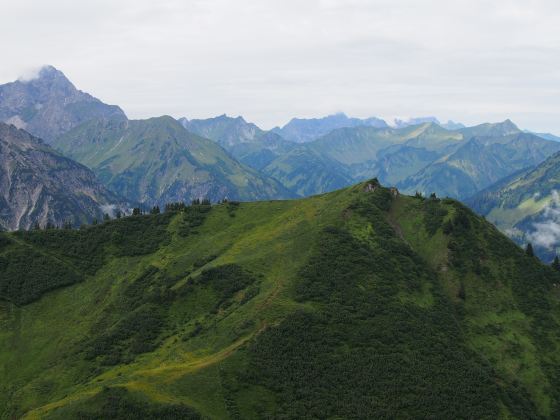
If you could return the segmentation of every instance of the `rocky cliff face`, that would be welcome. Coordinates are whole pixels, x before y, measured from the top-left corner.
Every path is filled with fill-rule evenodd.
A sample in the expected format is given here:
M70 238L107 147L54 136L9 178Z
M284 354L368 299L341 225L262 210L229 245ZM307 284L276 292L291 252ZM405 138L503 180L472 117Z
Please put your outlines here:
M124 113L119 107L105 104L92 96L77 89L66 77L63 73L51 66L46 66L41 69L37 77L31 80L20 80L0 86L0 121L9 123L49 142L78 125L93 118L106 117L125 117Z
M83 165L61 155L37 138L14 126L0 123L0 229L10 230L27 229L37 223L43 226L49 222L58 225L68 222L77 225L102 216L104 212L110 212L118 202L118 198L99 183L93 173Z

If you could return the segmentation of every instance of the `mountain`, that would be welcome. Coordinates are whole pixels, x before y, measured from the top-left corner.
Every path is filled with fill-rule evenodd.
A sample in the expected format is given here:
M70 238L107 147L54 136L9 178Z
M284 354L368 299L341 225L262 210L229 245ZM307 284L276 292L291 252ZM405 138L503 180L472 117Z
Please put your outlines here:
M226 149L232 146L242 143L251 143L256 142L265 132L254 124L246 122L242 117L231 118L224 114L215 118L187 120L185 117L178 120L188 131L198 135L215 141Z
M90 222L95 218L101 219L105 212L111 213L111 208L122 203L115 195L102 186L90 170L53 150L39 139L22 130L0 122L0 228L9 230L28 229L37 223L44 227L47 223L58 225L70 222L74 225Z
M404 128L409 126L413 126L428 123L433 123L439 125L441 125L438 119L432 116L426 117L415 117L404 119L395 118L392 125L396 128Z
M228 151L231 155L244 164L258 170L262 170L267 165L275 159L288 153L298 146L292 142L286 141L277 134L270 131L264 131L252 123L248 123L241 117L234 118L224 115L213 118L193 120L182 119L178 120L188 131L216 142Z
M317 151L304 145L301 145L276 158L261 168L261 172L267 174L280 182L287 188L294 193L303 197L331 191L345 187L354 183L353 178L349 172L347 167Z
M463 199L471 196L499 180L525 168L535 166L560 149L560 145L520 131L509 121L499 124L487 124L460 130L465 139L456 147L418 172L397 184L403 190L410 193L417 191L427 194L435 192L439 195Z
M493 223L521 244L532 242L537 253L546 261L551 261L557 253L560 246L559 192L560 188L560 153L556 153L536 167L521 171L489 187L470 198L466 201L470 207Z
M188 132L179 122L167 116L145 120L109 119L92 120L77 127L56 140L54 144L63 153L92 169L107 187L131 200L151 205L202 198L218 201L227 198L236 200L274 199L294 196L274 180L266 177L234 160L217 143Z
M499 123L486 123L470 127L466 127L459 130L467 140L474 137L501 137L505 136L519 134L523 132L510 120L508 119L504 121Z
M353 180L348 174L345 167L321 153L311 149L305 144L300 144L285 140L275 132L262 130L252 123L248 123L241 117L234 118L223 115L218 117L201 120L192 120L182 119L178 121L189 131L210 139L216 142L226 149L230 154L241 162L277 180L286 188L293 193L302 196L312 195L321 192L335 190L352 184Z
M459 122L451 121L453 120L448 120L448 122L446 123L441 123L440 125L444 128L450 130L457 130L462 129L467 127L463 124Z
M301 200L194 206L158 215L132 216L83 229L21 232L0 235L0 417L59 419L90 418L114 419L135 418L447 418L557 418L560 414L560 297L557 286L560 274L526 254L489 224L455 201L406 197L370 181L345 190Z
M32 134L50 143L59 136L80 124L91 119L103 117L107 118L116 116L124 117L124 112L117 106L107 105L88 94L76 89L63 73L51 66L41 68L36 78L29 80L20 80L0 86L0 120L24 129Z
M431 122L417 126L409 126L401 129L368 127L364 126L337 129L312 142L306 143L278 157L266 166L262 167L262 171L272 176L299 194L308 195L322 193L347 186L361 180L376 176L382 181L393 185L420 170L442 155L446 148L462 140L462 134L448 131Z
M321 118L305 119L294 118L282 127L277 127L270 131L280 135L283 139L298 143L307 143L327 134L333 130L341 128L364 126L377 127L387 127L386 122L381 119L373 117L365 119L351 118L342 113L339 113Z
M377 160L389 149L392 153L396 146L407 146L432 151L438 151L455 144L463 138L460 134L446 130L434 123L425 123L418 125L404 127L400 129L390 128L357 127L334 130L311 144L314 149L322 152L331 158L347 165L357 165Z

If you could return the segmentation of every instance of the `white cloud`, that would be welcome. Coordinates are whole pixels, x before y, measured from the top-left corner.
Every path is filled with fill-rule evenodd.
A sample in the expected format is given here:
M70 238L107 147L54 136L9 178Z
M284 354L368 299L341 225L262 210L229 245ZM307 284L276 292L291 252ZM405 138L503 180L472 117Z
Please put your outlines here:
M362 117L373 115L436 115L442 122L449 119L470 123L511 118L523 127L539 131L560 132L557 116L560 112L560 31L556 30L560 15L560 3L554 0L422 0L169 0L157 2L146 0L96 0L81 2L66 0L5 0L0 7L4 19L0 28L0 36L5 40L0 81L13 80L29 67L51 63L65 72L81 88L110 103L120 104L132 118L166 114L195 118L221 114L242 115L268 128L295 116L315 116L338 111Z
M113 204L108 204L104 205L100 205L100 210L101 210L103 214L108 214L111 218L115 216L115 213L117 209L117 206Z
M527 234L528 241L538 246L543 247L548 249L552 249L560 245L560 197L557 191L553 189L552 194L552 199L549 205L544 209L543 216L544 221L532 224L535 230Z

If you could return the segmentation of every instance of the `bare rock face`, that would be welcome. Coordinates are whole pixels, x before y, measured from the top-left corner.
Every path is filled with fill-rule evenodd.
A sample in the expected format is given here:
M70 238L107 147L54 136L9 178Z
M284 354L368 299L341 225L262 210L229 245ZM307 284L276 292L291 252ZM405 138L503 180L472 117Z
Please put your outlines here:
M113 118L119 117L126 118L124 112L117 106L107 105L92 96L77 89L66 77L62 72L51 66L46 66L41 69L37 77L31 80L20 80L0 86L0 120L26 130L30 133L50 143L57 137L84 122L100 117Z
M56 225L61 225L68 222L77 225L98 218L119 204L119 199L99 183L93 173L86 167L58 153L39 139L12 125L0 123L0 229L11 230L28 229L36 223L44 226L49 222Z

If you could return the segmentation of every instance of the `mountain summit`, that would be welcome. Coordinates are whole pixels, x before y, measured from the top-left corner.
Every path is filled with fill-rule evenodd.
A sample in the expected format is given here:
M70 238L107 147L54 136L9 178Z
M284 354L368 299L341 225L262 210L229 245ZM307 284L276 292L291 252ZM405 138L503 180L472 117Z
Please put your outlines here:
M0 85L0 120L24 129L32 134L50 142L62 134L84 122L98 117L125 117L124 113L118 106L108 105L88 94L77 89L61 71L52 66L45 66L38 72L37 76L31 79L21 79L11 83Z

